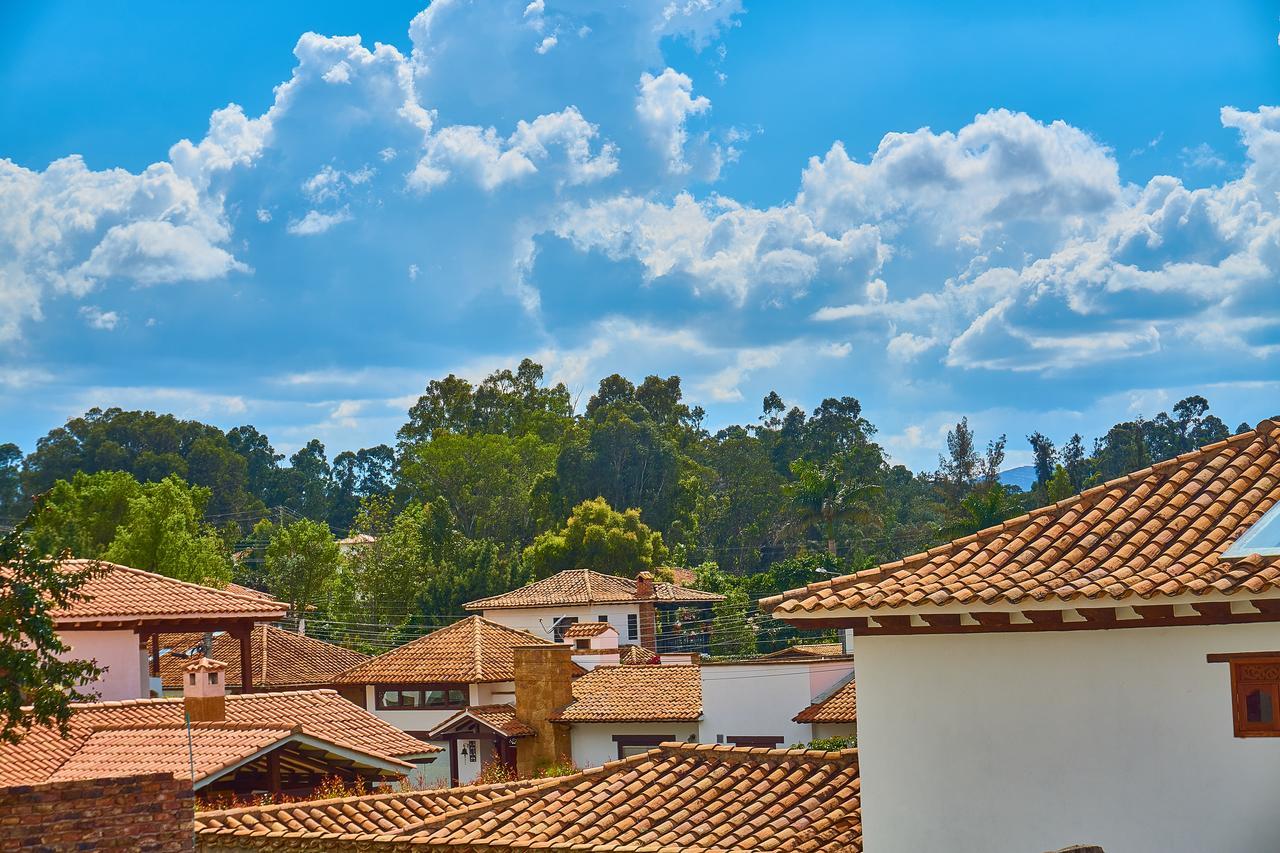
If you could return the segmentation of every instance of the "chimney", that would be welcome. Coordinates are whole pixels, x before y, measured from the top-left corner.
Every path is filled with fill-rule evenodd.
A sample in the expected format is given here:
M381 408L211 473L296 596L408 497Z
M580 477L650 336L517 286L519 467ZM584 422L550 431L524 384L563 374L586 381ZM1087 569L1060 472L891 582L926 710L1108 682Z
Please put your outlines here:
M638 616L639 642L640 646L652 652L658 652L657 643L657 623L655 603L656 594L653 575L647 571L642 571L636 577L636 590L635 597L638 603Z
M515 712L517 719L534 729L536 735L516 740L516 770L521 778L531 778L548 766L571 758L571 736L569 726L552 722L555 714L572 701L572 648L562 644L540 644L514 647Z
M183 693L185 710L191 722L225 722L225 663L206 657L199 657L184 667Z

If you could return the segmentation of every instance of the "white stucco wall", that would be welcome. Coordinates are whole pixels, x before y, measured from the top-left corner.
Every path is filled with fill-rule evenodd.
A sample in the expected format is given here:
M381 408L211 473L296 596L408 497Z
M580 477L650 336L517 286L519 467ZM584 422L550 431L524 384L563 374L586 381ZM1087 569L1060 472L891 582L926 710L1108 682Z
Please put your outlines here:
M613 735L672 735L676 741L698 741L698 721L693 721L658 723L577 723L572 726L571 745L573 761L580 768L596 767L618 758L617 744L613 740Z
M1257 624L1035 633L857 638L858 724L865 848L870 853L946 850L950 853L1028 853L1083 843L1098 844L1108 853L1230 852L1274 853L1280 846L1280 812L1273 807L1280 785L1280 738L1233 738L1228 664L1207 664L1205 654L1280 649L1280 625Z
M60 638L71 650L59 656L62 660L85 659L95 660L105 671L99 680L80 689L87 694L93 694L103 701L114 701L149 697L148 674L145 666L146 656L140 653L140 638L133 630L68 630L59 632Z
M622 643L636 643L639 639L628 639L627 628L627 614L638 614L638 605L603 604L587 606L565 606L541 608L495 609L483 611L481 616L496 623L521 630L549 640L553 639L552 627L558 617L572 616L583 622L595 622L602 616L607 616L608 623L617 630Z
M853 665L850 660L836 661L706 665L702 666L703 714L699 738L703 743L732 742L734 737L782 737L781 746L786 747L811 740L812 726L791 721L795 715L810 705L813 699L849 674Z

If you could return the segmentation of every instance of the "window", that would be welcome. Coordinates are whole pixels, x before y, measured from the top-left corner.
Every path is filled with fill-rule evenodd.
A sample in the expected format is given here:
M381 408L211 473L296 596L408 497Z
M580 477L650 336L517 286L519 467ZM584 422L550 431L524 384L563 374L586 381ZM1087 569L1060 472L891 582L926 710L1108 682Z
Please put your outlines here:
M218 672L211 672L209 675L209 680L210 684L218 684Z
M575 642L576 649L581 650L590 650L590 639L576 639Z
M458 710L468 706L467 690L465 686L448 684L406 687L376 687L375 692L375 707L379 710Z
M1280 555L1280 502L1265 514L1225 551L1222 556L1227 559L1244 557L1255 553L1264 556Z
M578 622L577 617L567 616L562 617L556 617L553 622L553 640L558 643L563 641L565 632L569 626Z
M639 640L638 614L627 614L627 626L628 640L633 642Z
M189 673L189 685L196 685L196 677L195 673Z
M1251 657L1241 656L1230 659L1233 700L1233 714L1236 737L1280 737L1280 655L1273 657Z
M597 622L605 623L608 622L608 615L597 615Z
M675 735L613 735L613 740L617 746L618 759L626 758L646 752L658 746L662 743L678 740Z

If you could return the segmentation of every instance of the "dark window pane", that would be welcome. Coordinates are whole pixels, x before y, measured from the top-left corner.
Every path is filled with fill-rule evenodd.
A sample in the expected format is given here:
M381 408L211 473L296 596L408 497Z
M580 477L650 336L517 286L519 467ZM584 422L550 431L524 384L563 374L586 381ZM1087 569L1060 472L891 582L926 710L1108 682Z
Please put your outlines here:
M398 707L400 700L400 692L393 690L387 690L383 692L382 703L385 707Z
M463 691L458 689L451 689L449 692L449 703L453 705L466 705L467 702L466 697Z
M425 702L425 707L439 707L446 704L446 693L442 690L429 690L424 692L426 697Z
M1271 692L1267 689L1259 688L1248 692L1245 697L1246 713L1246 719L1249 723L1266 724L1274 722L1274 711Z

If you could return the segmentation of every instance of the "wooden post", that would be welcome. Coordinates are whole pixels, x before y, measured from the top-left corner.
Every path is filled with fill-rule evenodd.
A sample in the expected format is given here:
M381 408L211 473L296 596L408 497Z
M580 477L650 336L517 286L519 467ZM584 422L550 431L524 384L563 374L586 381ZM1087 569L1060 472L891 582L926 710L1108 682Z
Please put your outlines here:
M161 673L160 671L159 650L158 632L152 632L150 638L150 654L151 658L150 665L150 672L153 677L159 677Z
M241 684L241 693L247 693L252 692L254 671L251 648L251 640L252 626L247 629L240 627L237 633L239 641Z
M281 768L278 750L270 752L266 757L267 763L268 785L270 792L277 797L281 794L282 789L281 780Z

